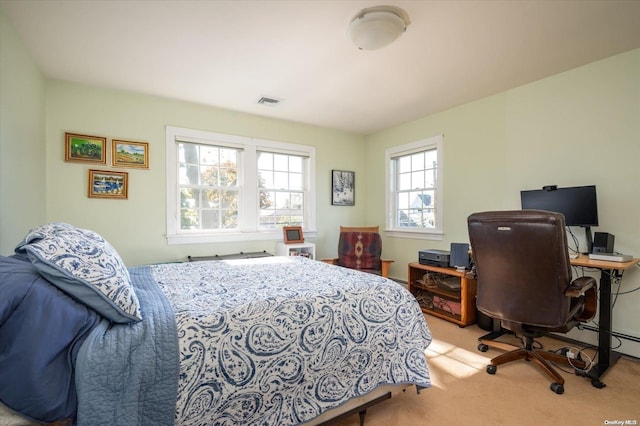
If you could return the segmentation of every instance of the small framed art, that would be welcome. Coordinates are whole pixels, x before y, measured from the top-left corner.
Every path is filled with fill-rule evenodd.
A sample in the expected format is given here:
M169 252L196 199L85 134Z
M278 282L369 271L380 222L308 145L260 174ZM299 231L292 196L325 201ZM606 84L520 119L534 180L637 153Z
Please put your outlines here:
M350 171L332 170L332 205L345 206L355 206L355 172Z
M112 165L115 167L138 168L149 169L149 144L146 142L137 142L113 139L112 142Z
M88 197L93 198L127 199L128 195L128 172L122 172L99 170L89 170Z
M283 227L284 242L285 244L302 243L304 242L302 227L296 226L291 227Z
M95 163L102 164L106 164L106 138L102 137L85 135L70 133L65 133L65 161L68 162Z

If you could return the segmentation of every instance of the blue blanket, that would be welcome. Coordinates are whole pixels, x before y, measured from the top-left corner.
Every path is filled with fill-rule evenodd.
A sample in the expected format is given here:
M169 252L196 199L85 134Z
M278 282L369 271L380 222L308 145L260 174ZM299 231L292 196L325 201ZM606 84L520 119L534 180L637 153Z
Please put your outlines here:
M100 317L90 309L72 299L43 278L30 262L15 256L10 257L0 256L0 401L17 413L40 422L52 422L57 420L74 418L76 410L76 392L73 367L80 347L87 335L100 322Z
M151 276L149 266L131 268L129 271L134 288L140 302L143 321L132 324L112 324L104 319L86 339L79 352L76 367L76 382L78 390L78 401L77 424L90 426L101 425L174 425L178 377L178 343L175 319L172 307Z

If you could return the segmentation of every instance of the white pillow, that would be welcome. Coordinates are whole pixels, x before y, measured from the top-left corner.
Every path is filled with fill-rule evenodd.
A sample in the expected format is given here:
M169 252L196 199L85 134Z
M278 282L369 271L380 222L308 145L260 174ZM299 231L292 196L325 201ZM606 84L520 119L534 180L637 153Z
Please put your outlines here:
M139 302L131 283L129 272L115 249L98 234L91 230L81 229L65 223L51 223L31 230L20 244L16 248L16 253L26 253L30 261L48 281L75 299L93 309L105 318L117 323L127 323L141 321Z

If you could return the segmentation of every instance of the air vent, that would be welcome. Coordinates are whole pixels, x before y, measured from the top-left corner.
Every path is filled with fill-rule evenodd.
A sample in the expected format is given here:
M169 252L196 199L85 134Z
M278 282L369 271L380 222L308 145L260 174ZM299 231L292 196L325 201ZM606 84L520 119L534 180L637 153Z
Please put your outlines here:
M276 98L263 96L263 97L260 98L257 103L269 106L274 106L278 104L282 100Z

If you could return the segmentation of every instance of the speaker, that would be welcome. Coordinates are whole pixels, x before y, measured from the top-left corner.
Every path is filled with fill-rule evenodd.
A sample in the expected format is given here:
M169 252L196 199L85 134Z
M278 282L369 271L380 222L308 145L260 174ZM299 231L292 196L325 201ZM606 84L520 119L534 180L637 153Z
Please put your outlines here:
M614 253L614 242L615 238L613 234L606 233L602 232L595 232L594 236L592 253Z
M460 267L469 268L470 264L469 248L469 244L465 243L451 243L450 250L450 267Z

